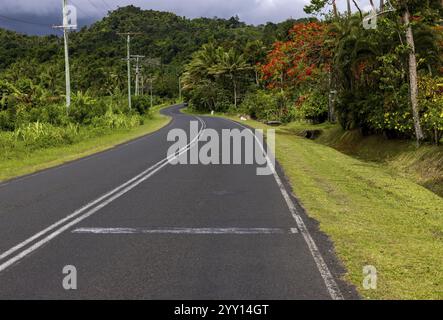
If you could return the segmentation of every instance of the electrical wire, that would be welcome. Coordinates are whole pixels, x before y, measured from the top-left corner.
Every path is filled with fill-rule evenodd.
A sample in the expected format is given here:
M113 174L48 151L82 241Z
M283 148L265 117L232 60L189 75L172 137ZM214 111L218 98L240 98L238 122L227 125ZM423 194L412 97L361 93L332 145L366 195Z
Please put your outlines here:
M80 6L75 2L73 0L69 0L75 7L77 10L81 12L84 16L88 16L88 13L87 13L83 10L81 6Z
M100 8L90 0L86 0L98 11L102 11L103 8ZM107 11L106 8L105 11Z
M38 26L43 27L52 28L52 26L50 25L33 22L28 21L20 19L10 17L2 15L0 15L0 19L16 22L22 23L25 24Z
M112 11L113 10L111 6L109 5L108 4L105 0L101 0L104 4L109 10L110 11Z

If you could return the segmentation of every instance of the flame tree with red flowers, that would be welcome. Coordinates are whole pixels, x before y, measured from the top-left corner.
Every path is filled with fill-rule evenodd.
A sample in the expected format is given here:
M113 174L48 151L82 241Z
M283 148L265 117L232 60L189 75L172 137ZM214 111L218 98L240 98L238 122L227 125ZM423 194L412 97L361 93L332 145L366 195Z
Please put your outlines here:
M318 121L322 121L327 114L327 101L323 101L328 97L328 80L332 57L331 41L332 36L326 23L314 22L296 24L289 32L289 40L285 42L276 42L267 57L266 62L261 68L263 81L268 89L278 89L282 92L285 92L288 97L296 101L295 107L299 109L303 113L305 118Z

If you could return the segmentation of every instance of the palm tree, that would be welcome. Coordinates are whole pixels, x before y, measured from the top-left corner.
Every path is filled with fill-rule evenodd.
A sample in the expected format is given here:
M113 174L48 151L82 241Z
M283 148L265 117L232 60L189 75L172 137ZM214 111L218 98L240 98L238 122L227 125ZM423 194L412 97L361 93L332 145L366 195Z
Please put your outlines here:
M203 45L202 49L198 51L194 54L192 59L190 63L186 66L185 71L182 77L183 90L192 89L192 87L202 81L211 77L210 70L218 61L217 50L211 42L210 44Z
M218 63L211 68L210 69L210 74L219 75L227 75L232 82L234 97L234 104L235 108L237 107L238 85L238 75L243 72L252 68L247 62L243 54L239 54L232 48L228 51L224 51L221 47L217 51L218 59Z

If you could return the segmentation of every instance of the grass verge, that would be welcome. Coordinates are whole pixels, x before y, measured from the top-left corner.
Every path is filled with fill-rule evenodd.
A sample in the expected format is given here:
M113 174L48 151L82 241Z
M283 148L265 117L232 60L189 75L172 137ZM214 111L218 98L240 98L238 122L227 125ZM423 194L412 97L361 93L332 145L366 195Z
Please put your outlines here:
M401 140L389 140L380 135L362 136L358 130L350 131L345 131L338 125L328 124L314 125L298 122L294 122L282 128L288 132L303 136L307 130L322 132L315 141L327 145L347 154L365 161L375 162L384 165L387 169L391 169L402 176L409 178L414 181L443 197L443 146L423 145L418 149L413 141Z
M293 190L310 216L319 221L320 229L330 237L334 244L337 255L347 269L345 279L357 287L362 297L369 299L443 299L443 270L442 266L443 248L443 199L437 195L381 164L365 162L342 153L328 146L294 135L286 126L276 128L276 156L290 181ZM362 268L367 265L376 266L378 275L377 290L365 290L362 285L364 277ZM250 120L242 122L252 127L265 129L270 128L262 123Z
M16 158L0 161L0 182L6 180L52 167L71 161L99 152L109 149L127 141L137 138L157 130L169 123L170 118L160 114L160 110L167 106L165 105L154 107L152 118L146 119L144 124L131 129L124 129L116 130L111 133L98 136L74 144L41 149L29 154L23 154Z

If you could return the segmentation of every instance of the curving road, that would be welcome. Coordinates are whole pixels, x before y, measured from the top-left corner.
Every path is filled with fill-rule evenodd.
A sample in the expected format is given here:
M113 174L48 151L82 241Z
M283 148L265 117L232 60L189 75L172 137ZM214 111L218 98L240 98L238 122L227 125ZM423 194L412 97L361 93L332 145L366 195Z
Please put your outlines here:
M353 291L336 278L341 269L332 253L328 239L318 231L315 222L308 219L290 193L279 166L275 175L256 176L256 165L171 165L164 159L172 142L167 141L167 133L175 127L189 131L190 121L199 121L199 129L212 128L219 132L223 129L242 128L239 124L225 119L193 116L180 113L181 106L174 106L162 111L173 118L169 125L154 133L101 153L32 175L22 177L0 185L0 299L328 299L355 298ZM63 268L68 265L75 266L77 274L77 290L65 290Z

